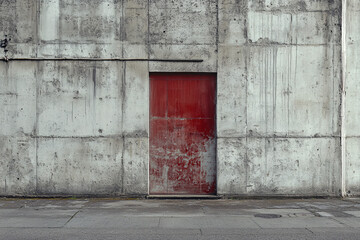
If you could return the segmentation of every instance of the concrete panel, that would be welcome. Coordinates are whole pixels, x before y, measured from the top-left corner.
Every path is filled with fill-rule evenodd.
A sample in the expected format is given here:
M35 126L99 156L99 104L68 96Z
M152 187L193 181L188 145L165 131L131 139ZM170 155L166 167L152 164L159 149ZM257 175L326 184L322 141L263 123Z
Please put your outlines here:
M346 99L345 97L346 105L346 116L345 120L346 128L346 132L347 136L360 136L360 124L359 126L360 118L360 111L358 103L360 102L360 93L359 95L360 87L359 79L360 75L360 45L356 44L352 45L347 45L347 68L346 91Z
M360 138L356 137L353 138L347 138L346 141L346 174L345 172L346 178L346 189L348 194L353 195L359 195L360 193L360 142Z
M340 155L339 140L328 138L301 138L297 139L275 138L219 138L217 143L218 147L218 160L217 164L218 172L218 194L239 195L315 195L337 195L340 187Z
M217 194L225 194L229 195L236 194L246 194L247 178L247 171L246 148L246 138L218 138L217 143Z
M8 55L10 57L16 56L27 57L36 57L36 44L37 39L36 28L36 13L37 11L35 2L18 0L7 0L0 2L0 40L4 39L5 34L11 39L7 48L9 50ZM3 55L3 49L0 50L1 58Z
M122 64L113 62L109 63L89 62L42 62L39 66L39 75L41 76L38 83L38 134L41 136L90 136L113 135L121 134L122 106L123 91L121 82L122 76Z
M247 33L247 1L236 1L236 2L229 0L220 0L218 3L218 13L219 17L218 22L219 24L218 29L218 33L219 43L223 44L232 45L242 44L246 43Z
M147 51L146 45L148 38L148 13L147 2L133 1L91 1L91 3L84 1L53 0L49 1L40 1L39 34L42 41L39 50L39 56L47 57L51 56L72 57L88 57L107 58L120 57L145 58Z
M345 108L346 112L345 119L345 127L346 135L350 138L346 138L346 171L345 175L346 179L346 190L348 195L360 195L360 153L359 148L360 140L358 136L360 136L360 128L359 124L360 118L360 113L358 105L360 100L359 95L360 86L359 82L360 72L359 67L360 63L360 59L359 55L360 51L360 31L357 23L360 19L360 1L350 0L346 3L348 4L347 15L347 24L346 28L347 38L346 55L347 59L346 72L347 75L345 88L346 86Z
M175 1L151 1L149 12L149 39L151 43L182 44L216 44L217 25L216 2L215 0L207 1L192 1L188 0L179 2Z
M154 44L150 44L150 59L200 59L204 61L195 63L191 62L149 62L149 71L152 72L217 72L217 49L216 45L190 45Z
M64 195L71 194L95 194L118 195L121 191L122 181L121 183L123 142L121 138L40 138L38 141L38 155L37 172L38 194L43 195L60 194Z
M334 0L330 1L326 0L290 0L292 1L286 0L249 0L249 8L255 10L279 10L286 11L284 10L291 11L324 11L334 9L338 9L341 5L341 0Z
M347 6L348 10L353 11L360 11L360 2L357 0L347 0Z
M2 62L0 64L0 104L1 108L0 121L0 135L5 135L10 136L18 134L31 134L35 132L36 122L36 63L26 62L17 63L17 62L8 63Z
M148 194L148 175L149 153L149 138L125 138L124 162L124 187L123 192L127 195L139 194L144 195Z
M123 84L123 99L123 116L122 121L123 127L123 131L126 136L133 137L148 137L149 121L149 79L148 62L127 62L124 69L125 73L125 78Z
M346 38L347 36L347 44L360 44L360 31L357 23L360 21L360 10L358 11L349 11L351 10L347 11L347 24L346 29L347 33Z
M294 47L252 47L250 51L248 71L249 72L248 89L247 112L248 130L250 135L259 135L286 134L303 136L316 135L332 135L338 133L339 79L340 64L339 57L339 48L332 49L325 46L296 46Z
M132 43L140 43L144 44L147 43L148 37L148 14L147 3L145 6L146 1L143 2L145 2L141 8L137 8L127 7L124 8L123 16L124 20L124 24L123 26L124 28L121 34L122 34L122 40L125 41ZM129 4L133 1L127 1L127 6L129 6Z
M40 18L39 27L39 31L40 39L44 41L60 40L59 32L59 28L60 6L60 1L62 0L42 0L40 3L40 9L39 20Z
M123 36L123 32L121 27L123 22L122 9L122 5L121 1L90 1L51 0L51 1L40 1L39 30L39 34L41 42L40 52L40 56L94 57L121 57L121 50L122 46L120 42Z
M226 46L221 45L219 48L218 73L217 78L217 137L236 137L245 136L247 124L246 119L246 112L247 80L246 61L248 52L246 47Z
M148 58L148 37L149 39L148 30L148 1L131 0L123 1L123 19L121 35L122 47L122 58Z
M118 35L122 11L121 1L103 0L105 1L91 1L91 2L83 0L78 1L64 0L59 0L59 13L59 35L58 39L72 42L76 41L85 42L87 41L104 42L115 39ZM45 1L41 4L47 4ZM49 29L41 29L46 31ZM47 19L43 20L47 22Z
M339 195L341 173L339 172L340 166L340 140L335 138L250 138L247 139L248 147L247 153L249 170L248 170L247 193L253 195Z
M270 43L287 44L291 43L292 34L291 30L292 24L292 16L290 13L274 12L254 12L250 11L247 18L249 23L249 28L248 32L249 42L254 43L262 44L263 43Z
M0 136L0 195L16 195L20 196L27 195L34 195L36 186L36 140L32 138L24 136L14 136L10 137L4 136Z
M300 13L293 15L292 30L292 44L302 44L306 45L315 44L329 44L327 43L340 44L341 42L341 13L340 7L335 10L328 12L310 12Z
M250 42L261 44L270 44L274 43L281 44L303 44L307 45L312 44L325 44L329 42L336 43L340 43L341 35L339 20L339 13L332 15L327 12L301 12L297 13L269 12L255 12L249 11L248 16L249 28L248 33Z
M1 21L0 30L0 38L3 39L4 35L8 35L12 39L10 43L27 43L27 45L33 44L36 40L36 3L31 1L15 0L5 0L0 2L0 23Z

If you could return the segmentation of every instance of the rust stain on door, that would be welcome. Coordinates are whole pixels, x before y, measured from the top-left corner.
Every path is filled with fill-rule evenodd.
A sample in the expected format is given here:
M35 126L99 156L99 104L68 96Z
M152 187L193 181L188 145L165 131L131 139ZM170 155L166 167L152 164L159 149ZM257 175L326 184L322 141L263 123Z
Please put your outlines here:
M214 194L216 190L216 150L215 129L216 75L212 74L187 74L183 73L169 74L159 74L150 74L150 194L194 194L198 195L209 194Z

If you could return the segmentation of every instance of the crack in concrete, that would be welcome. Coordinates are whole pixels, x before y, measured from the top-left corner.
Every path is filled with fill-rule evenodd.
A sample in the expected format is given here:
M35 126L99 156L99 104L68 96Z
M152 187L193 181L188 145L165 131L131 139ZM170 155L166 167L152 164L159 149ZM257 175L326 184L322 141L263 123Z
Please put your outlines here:
M62 227L65 227L78 213L82 210L78 210L78 211L74 213Z

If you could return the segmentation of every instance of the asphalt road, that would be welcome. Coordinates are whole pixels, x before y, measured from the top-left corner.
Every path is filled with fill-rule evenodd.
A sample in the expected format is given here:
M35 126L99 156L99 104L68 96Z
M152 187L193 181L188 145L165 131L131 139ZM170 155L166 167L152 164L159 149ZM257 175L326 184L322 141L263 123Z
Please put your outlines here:
M0 239L148 239L309 239L360 239L360 199L315 199L297 200L293 199L273 200L132 200L110 199L0 199Z

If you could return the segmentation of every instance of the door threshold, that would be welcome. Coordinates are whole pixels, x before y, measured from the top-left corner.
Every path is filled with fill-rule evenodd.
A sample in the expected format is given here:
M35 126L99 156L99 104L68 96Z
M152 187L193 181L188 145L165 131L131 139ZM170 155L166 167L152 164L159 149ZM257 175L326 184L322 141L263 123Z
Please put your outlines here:
M222 197L215 195L148 195L147 198L150 199L219 199Z

